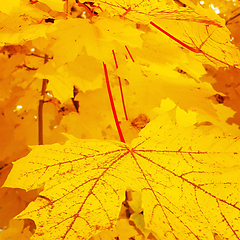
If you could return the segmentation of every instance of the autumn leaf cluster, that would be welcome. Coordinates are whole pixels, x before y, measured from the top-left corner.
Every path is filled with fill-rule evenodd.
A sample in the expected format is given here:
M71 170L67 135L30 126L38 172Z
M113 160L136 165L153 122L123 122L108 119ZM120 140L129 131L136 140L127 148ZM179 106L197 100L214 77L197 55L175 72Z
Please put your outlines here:
M44 0L38 1L18 0L8 4L0 3L0 42L1 46L0 97L1 148L0 182L2 186L0 194L0 227L5 230L0 232L0 239L36 239L132 239L212 239L233 240L240 239L240 217L239 194L240 190L239 145L239 112L236 112L240 94L239 85L236 81L240 66L240 54L238 49L230 40L230 33L223 19L210 10L191 3L187 7L175 2L155 1L101 1L82 3L76 1ZM40 133L43 135L43 146L38 146ZM231 76L227 81L224 75Z

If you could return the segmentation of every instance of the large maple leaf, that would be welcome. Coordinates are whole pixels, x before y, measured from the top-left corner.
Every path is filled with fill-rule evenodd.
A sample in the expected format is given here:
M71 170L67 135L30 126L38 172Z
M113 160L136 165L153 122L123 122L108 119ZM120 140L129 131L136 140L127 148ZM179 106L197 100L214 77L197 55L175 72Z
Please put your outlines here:
M134 139L130 147L122 143L97 140L81 140L68 136L69 140L63 145L58 144L34 147L30 154L15 163L12 171L5 183L5 187L19 187L29 190L44 186L44 190L35 202L31 203L28 207L18 218L32 218L38 227L33 239L87 239L99 231L112 228L116 222L121 203L124 199L124 191L129 187L142 193L145 219L148 227L157 233L160 239L178 239L186 240L213 239L213 233L218 234L222 240L231 240L240 239L240 207L239 203L240 193L240 173L239 138L234 138L225 134L214 128L210 131L205 129L210 127L196 128L192 127L184 128L170 124L161 127L158 119L151 122L144 130L139 138Z

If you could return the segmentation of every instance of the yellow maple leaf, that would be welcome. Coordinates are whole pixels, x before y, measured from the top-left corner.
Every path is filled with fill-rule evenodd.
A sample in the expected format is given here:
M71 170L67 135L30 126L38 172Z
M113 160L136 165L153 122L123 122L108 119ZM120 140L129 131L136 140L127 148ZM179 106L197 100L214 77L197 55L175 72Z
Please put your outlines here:
M239 51L230 41L230 33L225 25L225 21L221 18L211 9L204 9L199 5L194 9L177 7L176 5L167 1L141 1L136 0L130 1L118 1L112 0L108 1L102 0L96 1L113 15L119 15L132 20L137 23L150 24L172 39L176 42L199 56L201 60L218 68L222 66L226 67L229 66L240 68L240 55Z
M120 205L124 198L124 191L130 187L136 191L141 191L143 200L144 217L148 228L152 229L161 239L178 239L182 240L211 239L213 231L224 240L228 239L235 240L239 239L240 214L239 197L240 184L239 149L239 140L223 133L217 129L213 129L209 132L203 129L174 127L172 124L156 127L160 121L156 120L148 125L138 138L133 141L130 147L123 143L94 140L81 140L68 136L69 140L63 145L58 144L34 147L30 154L15 163L13 169L4 186L13 187L17 186L28 190L45 186L41 194L18 218L31 218L36 222L37 229L33 239L87 239L99 231L110 229L115 225L118 215Z
M14 239L23 240L29 240L32 235L34 231L34 222L31 220L18 220L12 219L9 224L9 227L5 230L1 232L0 233L0 239L3 240L10 240Z
M166 31L165 35L169 34L174 37L181 41L177 43L185 47L190 50L189 54L194 54L202 63L206 64L210 64L217 68L222 67L233 66L239 68L240 58L240 54L238 49L230 41L230 31L224 26L207 25L204 23L180 21L174 21L156 18L153 22L159 26L160 26L163 31Z
M42 0L39 2L44 3L54 11L63 12L64 10L64 6L65 2L64 1L54 0Z
M13 8L17 8L21 6L20 5L21 0L14 0L16 1L12 1L7 3L5 1L1 1L0 4L1 13L2 12L8 14L12 11Z
M112 50L116 48L116 44L124 45L128 44L135 47L141 47L142 43L142 39L140 37L142 31L136 29L132 27L126 22L120 19L116 18L102 18L100 17L95 20L94 24L90 24L89 19L78 19L59 20L50 26L47 32L48 38L52 41L53 46L49 49L54 53L54 60L58 67L66 62L74 61L79 53L82 53L83 46L86 54L102 61L107 61L112 60ZM57 39L53 41L50 39Z
M11 44L23 44L27 41L29 41L35 39L39 37L46 37L46 31L49 26L44 24L39 24L30 17L23 17L25 16L23 13L21 16L19 12L15 12L13 16L10 16L0 12L0 18L1 36L0 45Z
M90 56L83 54L85 55L78 55L75 61L67 63L63 66L58 69L58 74L59 72L62 76L62 81L64 82L68 82L75 83L73 84L79 88L82 92L86 92L88 90L94 90L102 87L102 81L103 77L102 68L102 62Z
M136 63L129 62L129 63L119 66L115 73L123 79L128 79L130 86L129 86L135 94L136 102L142 106L144 106L147 112L153 108L153 107L157 107L160 103L162 99L169 97L185 111L194 110L204 114L208 114L216 117L216 112L215 110L207 98L208 97L214 94L214 92L210 84L206 83L196 83L194 80L180 75L175 71L170 70L167 66L162 66L164 67L154 65L154 64L148 67L142 66ZM191 101L186 101L185 102L186 98L191 99Z

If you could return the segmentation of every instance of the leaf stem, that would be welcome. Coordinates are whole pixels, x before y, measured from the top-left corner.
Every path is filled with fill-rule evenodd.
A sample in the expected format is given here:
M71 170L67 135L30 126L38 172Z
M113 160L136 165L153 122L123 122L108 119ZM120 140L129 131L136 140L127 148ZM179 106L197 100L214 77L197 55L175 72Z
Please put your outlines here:
M134 62L135 62L127 46L125 44L125 47L133 63Z
M114 103L113 98L111 91L109 80L106 64L103 61L103 65L105 76L107 87L108 92L111 106L115 122L118 132L121 142L124 142L125 143L124 137L123 136L122 131L120 127L116 111Z
M122 86L120 77L118 75L119 84L121 95L123 108L125 116L125 118L128 122L128 118L126 110L125 103L124 99ZM114 50L112 50L113 55L116 67L117 70L118 66L116 56Z
M150 24L156 28L169 37L173 40L175 41L184 47L191 51L195 53L202 53L202 51L196 48L194 48L184 43L167 32L157 25L151 21Z

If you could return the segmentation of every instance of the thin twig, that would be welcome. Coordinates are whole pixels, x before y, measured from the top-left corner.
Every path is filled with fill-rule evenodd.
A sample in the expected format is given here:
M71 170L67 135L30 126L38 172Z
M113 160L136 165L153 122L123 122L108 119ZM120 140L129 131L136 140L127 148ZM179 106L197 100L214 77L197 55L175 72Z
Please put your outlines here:
M39 100L38 115L38 131L39 141L39 145L43 145L43 111L44 97L47 87L47 85L49 81L48 79L43 79L42 86L41 94L43 97L43 99Z
M236 18L240 16L240 13L237 14L226 21L226 25L230 24L228 23L230 22Z

